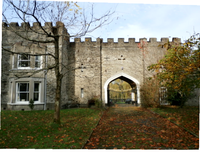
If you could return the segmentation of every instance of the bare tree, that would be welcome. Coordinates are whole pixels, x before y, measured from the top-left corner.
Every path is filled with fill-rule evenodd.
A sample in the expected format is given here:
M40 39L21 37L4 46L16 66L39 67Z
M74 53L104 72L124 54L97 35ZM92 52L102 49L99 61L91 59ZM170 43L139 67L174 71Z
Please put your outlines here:
M86 9L80 8L77 3L71 2L59 2L30 0L4 0L3 5L3 12L2 10L3 21L5 25L10 27L6 29L8 30L16 35L16 38L22 39L24 44L27 41L30 47L35 46L44 48L51 44L53 47L53 52L34 52L24 53L11 50L13 49L8 48L3 45L2 48L3 52L8 52L12 54L27 54L31 56L36 56L40 55L49 56L53 60L52 65L48 65L41 69L33 71L32 73L28 72L23 77L29 77L41 71L54 69L56 80L55 106L54 119L54 123L60 123L60 116L61 94L61 84L64 73L65 74L63 69L68 66L61 62L60 45L63 40L67 41L72 37L80 37L85 35L93 31L98 28L110 23L111 22L110 18L113 13L109 11L99 17L94 16L93 6L91 6L90 10ZM18 22L20 19L23 24L22 28L19 30L14 27L12 22L17 20ZM46 23L51 21L55 24L56 22L56 28L52 28L51 23ZM31 27L30 24L37 24L37 28ZM70 36L66 30L66 29L71 31ZM45 27L41 25L45 23ZM19 78L23 75L18 75ZM65 29L65 31L62 30Z

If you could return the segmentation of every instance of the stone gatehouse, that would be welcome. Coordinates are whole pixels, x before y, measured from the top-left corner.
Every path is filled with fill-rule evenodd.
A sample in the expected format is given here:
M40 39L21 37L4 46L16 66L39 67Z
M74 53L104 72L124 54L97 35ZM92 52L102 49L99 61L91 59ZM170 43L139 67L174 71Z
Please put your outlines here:
M56 26L52 26L52 23L48 22L42 27L50 32L55 29L60 33L64 35L60 37L60 45L59 43L61 62L61 70L64 75L62 82L62 92L61 90L62 105L68 103L79 102L82 107L87 106L88 100L94 97L97 97L102 100L104 104L109 104L109 97L108 99L109 92L108 87L109 83L119 78L129 83L133 89L132 94L139 105L140 103L140 87L143 83L144 77L152 76L152 73L147 70L147 66L157 62L159 60L164 57L166 50L162 45L168 42L169 38L163 38L159 41L155 38L150 38L147 42L147 38L143 38L136 42L134 38L129 38L128 42L124 42L124 38L119 38L118 42L114 42L114 39L108 37L107 42L103 42L102 39L98 38L93 42L91 38L87 38L83 41L79 38L75 38L74 42L70 42L67 31L60 23L56 23ZM25 26L23 23L20 27L17 23L11 23L8 27L4 22L2 25L2 45L13 53L2 51L1 104L1 109L6 110L30 110L28 104L30 99L35 100L35 105L34 109L41 110L54 108L55 89L56 88L54 71L50 68L54 61L53 61L52 56L46 54L53 54L53 44L35 44L25 41L14 33L10 31L11 27L18 31L22 30ZM45 36L41 37L37 34L30 31L26 34L33 38L40 38L47 41L49 38ZM199 96L198 96L189 102L190 105L198 105ZM173 38L171 43L179 43L182 41L178 38ZM32 29L39 29L38 23L33 23ZM139 44L143 44L143 48L139 48ZM29 55L29 53L36 54L33 56Z

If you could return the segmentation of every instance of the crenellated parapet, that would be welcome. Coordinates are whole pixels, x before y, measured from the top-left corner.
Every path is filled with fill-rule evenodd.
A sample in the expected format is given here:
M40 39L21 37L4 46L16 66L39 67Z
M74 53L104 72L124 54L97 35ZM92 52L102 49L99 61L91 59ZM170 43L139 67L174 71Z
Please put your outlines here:
M21 23L21 25L18 24L18 22L12 22L9 24L8 24L4 22L2 24L2 30L15 30L19 31L22 30L20 31L26 30L28 31L29 29L34 30L44 30L42 29L49 31L53 31L55 29L60 29L65 33L67 33L67 29L65 28L63 23L61 22L56 22L56 26L53 26L52 22L45 22L43 26L42 27L41 23L37 22L34 22L32 25L32 27L29 22L25 22Z
M9 24L8 24L4 22L3 21L2 26L3 28L7 28L9 31L9 28L19 29L30 28L36 29L40 28L41 24L37 22L34 22L32 27L31 25L30 27L30 23L26 22L25 24L25 22L21 23L21 26L19 26L18 22L12 22ZM52 27L52 22L46 22L44 26L41 27L46 28L52 28L53 26Z
M81 41L81 39L80 38L76 38L74 39L74 43L85 45L83 44L96 44L100 43L100 40L102 40L102 45L123 45L125 46L130 45L134 45L134 44L136 45L142 41L146 41L149 44L159 44L157 45L167 43L168 41L173 43L177 43L177 44L181 43L181 39L176 37L172 38L172 41L171 41L169 41L169 38L161 38L161 40L159 41L157 41L157 38L149 38L149 40L148 42L146 38L140 38L138 43L137 41L136 43L135 38L129 38L127 43L126 41L125 43L124 38L118 38L118 41L116 42L114 42L114 38L107 38L107 42L103 42L103 39L97 38L96 41L92 41L92 38L85 38L85 41Z

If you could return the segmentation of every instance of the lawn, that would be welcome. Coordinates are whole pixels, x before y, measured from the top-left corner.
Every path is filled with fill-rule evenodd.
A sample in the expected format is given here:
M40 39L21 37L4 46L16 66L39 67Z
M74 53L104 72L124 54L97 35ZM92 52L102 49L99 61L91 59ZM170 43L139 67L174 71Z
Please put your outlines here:
M182 126L191 132L199 136L199 107L197 106L186 106L182 108L180 108L176 106L164 106L160 108L152 108L151 110L157 113L173 122L181 126Z
M28 149L26 148L53 149L81 149L88 139L93 129L97 124L101 116L102 111L95 109L87 109L81 108L79 109L71 109L61 110L61 124L59 125L52 123L53 119L53 115L54 111L50 110L46 111L1 111L1 120L0 141L0 148L23 148Z

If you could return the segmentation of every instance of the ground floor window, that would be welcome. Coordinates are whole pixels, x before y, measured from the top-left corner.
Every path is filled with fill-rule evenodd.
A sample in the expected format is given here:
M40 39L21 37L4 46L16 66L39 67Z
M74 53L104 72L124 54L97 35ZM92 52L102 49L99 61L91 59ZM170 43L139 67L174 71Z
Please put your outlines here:
M16 90L17 94L17 102L28 102L29 100L29 83L22 82L24 83L17 83L16 88L17 86Z
M40 99L40 83L39 82L35 82L34 85L34 96L33 94L34 98L33 100L35 101L39 101Z
M19 104L29 104L29 102L31 99L34 100L35 103L43 103L44 99L44 78L23 78L17 79L11 78L10 81L10 88L10 103Z

